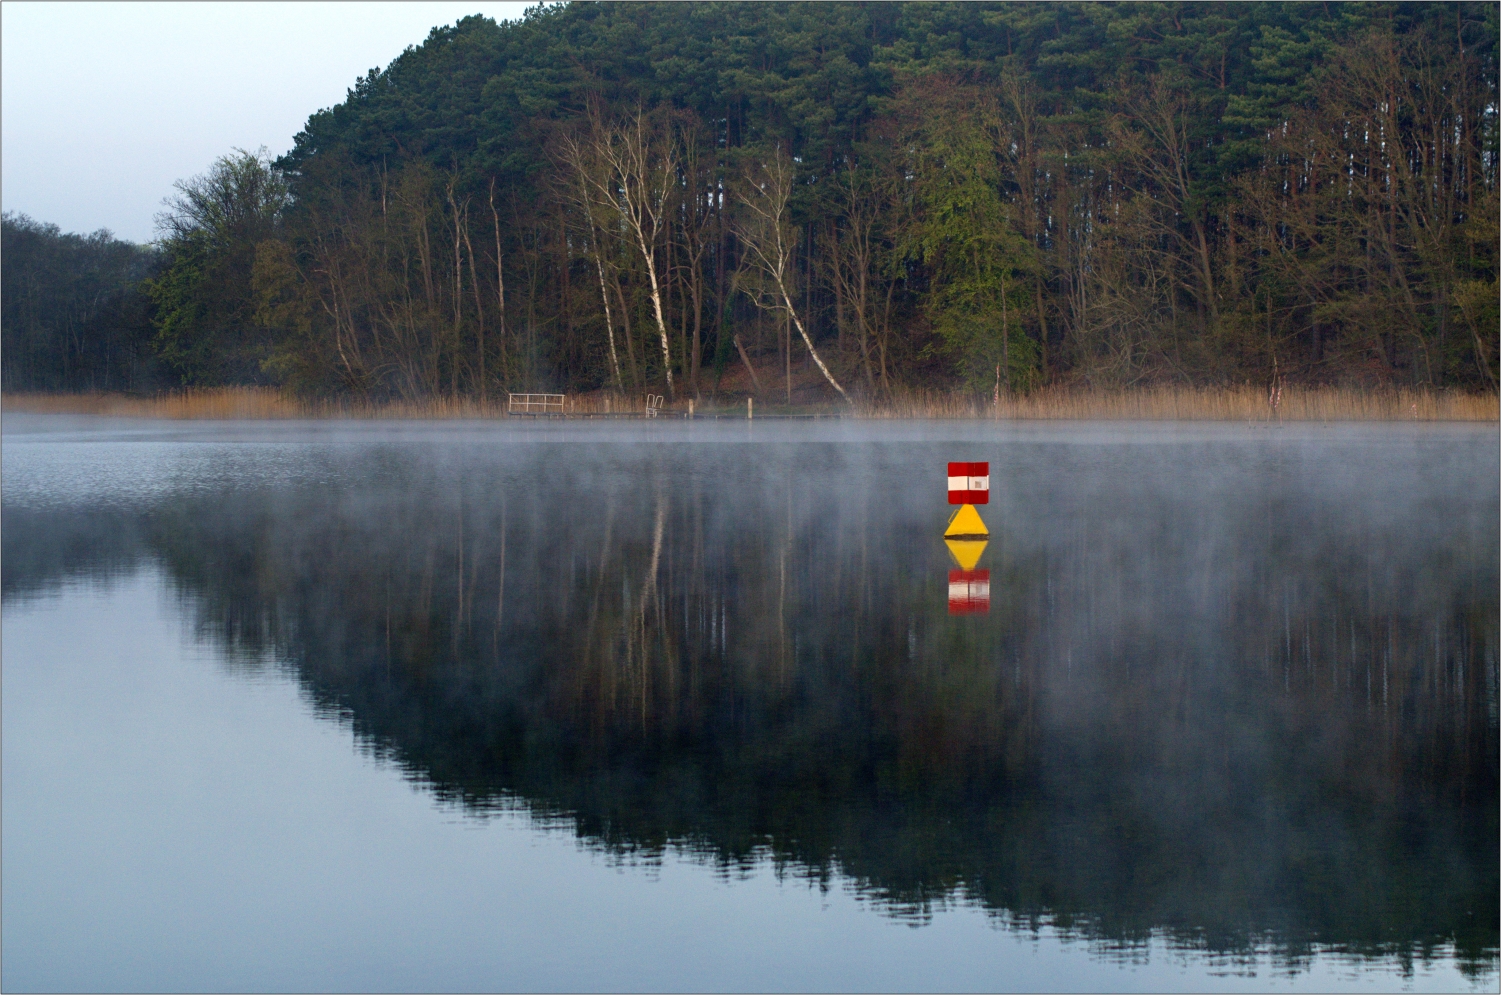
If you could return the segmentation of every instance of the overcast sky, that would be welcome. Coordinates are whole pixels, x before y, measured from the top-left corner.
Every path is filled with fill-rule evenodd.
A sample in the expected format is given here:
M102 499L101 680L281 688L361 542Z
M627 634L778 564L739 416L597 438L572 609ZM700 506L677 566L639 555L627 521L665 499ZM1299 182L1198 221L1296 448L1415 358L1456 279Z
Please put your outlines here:
M142 242L154 238L153 218L176 180L203 173L215 158L237 147L283 153L313 111L341 102L359 74L388 64L408 46L422 43L431 28L477 12L497 20L519 18L529 4L520 2L330 3L55 3L8 0L0 5L0 205L78 233L107 227L119 237Z

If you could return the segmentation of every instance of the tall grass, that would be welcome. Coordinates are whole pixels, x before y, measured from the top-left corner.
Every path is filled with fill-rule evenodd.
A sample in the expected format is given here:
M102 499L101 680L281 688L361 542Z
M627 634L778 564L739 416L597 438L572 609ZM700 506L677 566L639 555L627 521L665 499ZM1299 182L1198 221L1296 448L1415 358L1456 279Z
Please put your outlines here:
M1438 390L1287 387L1275 398L1264 389L1155 387L1121 391L1100 391L1059 387L994 401L973 396L935 392L906 392L877 403L864 403L851 412L857 418L902 419L1293 421L1499 421L1501 408L1496 394ZM325 418L436 419L490 419L507 417L505 399L435 398L423 401L303 400L270 388L235 387L181 390L150 397L115 394L6 394L2 408L14 412L67 413L166 419L294 419ZM645 397L597 393L567 397L566 416L641 416L646 409ZM707 399L695 405L697 414L741 416L745 410L743 398L713 402ZM843 406L820 405L801 409L757 405L761 417L804 410L830 414L848 412ZM688 412L686 400L664 406L663 417L680 417Z
M1275 397L1263 388L1244 387L1212 388L1156 387L1117 391L1098 391L1075 388L1048 388L1025 395L1004 396L998 401L951 394L917 393L896 396L887 402L861 411L862 416L874 418L976 418L1010 420L1289 421L1497 421L1501 411L1496 394L1440 390L1374 389L1286 386Z

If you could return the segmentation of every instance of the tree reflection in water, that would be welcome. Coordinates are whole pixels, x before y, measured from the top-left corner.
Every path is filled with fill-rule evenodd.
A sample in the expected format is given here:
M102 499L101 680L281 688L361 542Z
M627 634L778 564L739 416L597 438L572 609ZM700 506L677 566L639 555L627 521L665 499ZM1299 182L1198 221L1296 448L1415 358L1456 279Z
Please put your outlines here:
M975 902L1018 929L1045 922L1100 942L1133 944L1154 934L1229 956L1268 942L1294 963L1317 947L1412 958L1451 944L1470 969L1494 969L1497 947L1497 499L1438 481L1329 472L1331 456L1276 457L1252 446L1217 461L1174 447L1091 464L1067 447L1016 447L991 455L998 493L989 513L990 613L949 616L941 464L900 447L805 445L754 447L532 446L461 450L369 449L353 454L342 486L224 487L130 507L6 508L3 556L7 599L76 575L160 562L204 635L241 660L276 658L367 747L475 814L519 804L618 857L651 861L672 846L730 870L762 860L823 883L841 878L893 914L922 922L943 902Z

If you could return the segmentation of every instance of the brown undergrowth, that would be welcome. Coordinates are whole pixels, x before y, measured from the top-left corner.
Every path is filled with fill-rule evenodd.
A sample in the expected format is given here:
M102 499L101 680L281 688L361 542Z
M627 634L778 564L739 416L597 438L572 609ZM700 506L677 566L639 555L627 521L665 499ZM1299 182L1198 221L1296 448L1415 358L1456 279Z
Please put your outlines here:
M847 414L857 418L892 419L1108 420L1185 421L1498 421L1501 410L1496 394L1414 389L1372 389L1288 386L1276 397L1259 388L1206 388L1156 387L1117 392L1055 387L996 400L943 392L910 392L848 408L841 404L777 405L772 397L755 407L759 417L804 413ZM114 394L8 394L3 397L4 411L174 419L296 419L319 418L426 419L479 419L508 417L505 399L436 398L421 402L300 399L270 388L233 387L180 390L149 397ZM642 415L647 397L597 393L566 396L564 415ZM744 398L697 400L695 414L739 415L745 411ZM682 417L688 411L687 400L663 404L662 415Z
M1003 420L1302 421L1497 421L1501 408L1496 394L1432 390L1285 386L1274 396L1266 388L1242 387L1214 388L1152 387L1117 391L1103 391L1073 388L1047 388L1024 395L1003 396L999 401L939 393L898 396L863 413L870 418L998 418Z

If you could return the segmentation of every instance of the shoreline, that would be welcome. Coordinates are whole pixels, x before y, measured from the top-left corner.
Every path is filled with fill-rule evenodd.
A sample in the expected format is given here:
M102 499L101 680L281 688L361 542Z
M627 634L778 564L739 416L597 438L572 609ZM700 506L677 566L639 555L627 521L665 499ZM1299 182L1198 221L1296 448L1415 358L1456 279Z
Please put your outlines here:
M421 402L326 401L296 398L270 388L240 387L181 390L149 397L113 393L0 395L0 413L64 414L171 420L626 420L793 421L852 420L1310 422L1501 422L1501 400L1493 393L1402 389L1304 388L1287 386L1273 404L1266 390L1258 388L1149 388L1115 392L1056 387L992 402L954 394L914 393L870 405L756 403L749 410L744 396L714 399L680 400L648 415L644 398L597 393L568 396L562 413L509 414L504 401L442 398Z

